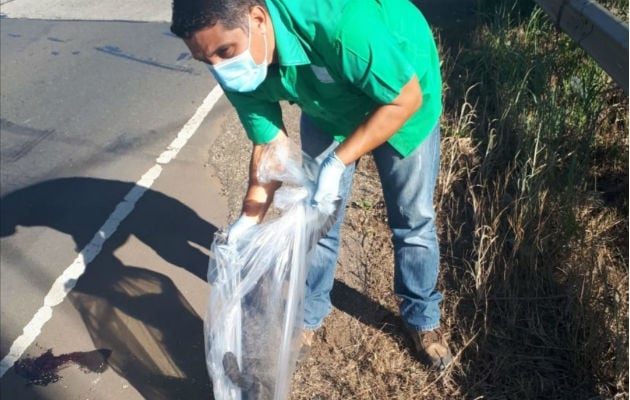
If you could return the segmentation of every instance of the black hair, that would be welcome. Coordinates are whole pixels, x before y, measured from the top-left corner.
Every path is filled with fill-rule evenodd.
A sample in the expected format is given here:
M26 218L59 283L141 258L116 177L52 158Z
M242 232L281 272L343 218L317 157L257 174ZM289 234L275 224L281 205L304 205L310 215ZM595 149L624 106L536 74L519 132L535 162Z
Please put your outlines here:
M186 39L190 38L196 32L204 28L214 26L217 22L221 22L227 29L234 29L241 26L246 31L247 25L244 21L244 15L248 12L250 8L257 5L266 8L264 0L173 0L172 11L172 23L170 29L172 33L181 38Z

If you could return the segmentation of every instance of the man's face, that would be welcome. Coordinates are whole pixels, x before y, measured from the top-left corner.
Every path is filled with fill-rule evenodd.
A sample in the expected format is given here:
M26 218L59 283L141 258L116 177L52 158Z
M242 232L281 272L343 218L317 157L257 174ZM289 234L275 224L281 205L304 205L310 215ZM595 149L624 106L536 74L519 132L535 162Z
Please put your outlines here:
M265 48L266 18L262 17L259 12L252 12L249 16L249 25L251 33L251 46L248 32L241 28L227 29L220 21L211 27L198 31L189 39L183 39L194 58L209 65L214 65L243 53L249 46L252 55L256 63L260 64L264 61L265 53Z

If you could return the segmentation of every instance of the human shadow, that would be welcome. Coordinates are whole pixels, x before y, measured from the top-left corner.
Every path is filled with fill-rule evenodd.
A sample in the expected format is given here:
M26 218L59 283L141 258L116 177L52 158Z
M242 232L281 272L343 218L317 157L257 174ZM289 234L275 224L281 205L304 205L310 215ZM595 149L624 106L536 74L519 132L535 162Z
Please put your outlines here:
M149 189L137 203L134 209L105 243L100 253L87 267L68 297L80 314L96 348L111 352L106 360L109 366L132 385L146 399L170 399L212 398L212 387L206 370L202 320L171 279L148 265L135 266L123 264L115 252L133 236L148 246L167 262L185 270L205 281L208 257L201 249L209 249L216 227L204 220L186 205L173 198ZM92 178L65 178L51 180L18 190L3 197L0 202L1 221L0 237L7 237L15 233L18 226L26 227L43 226L71 235L79 252L87 245L120 200L134 187L134 183ZM6 385L14 385L17 394L25 384L16 379L7 381L3 379L3 395L12 391Z
M338 279L335 279L332 291L330 295L333 306L339 310L347 314L367 326L379 330L394 339L395 341L403 346L409 346L411 343L409 336L405 334L403 322L395 312Z

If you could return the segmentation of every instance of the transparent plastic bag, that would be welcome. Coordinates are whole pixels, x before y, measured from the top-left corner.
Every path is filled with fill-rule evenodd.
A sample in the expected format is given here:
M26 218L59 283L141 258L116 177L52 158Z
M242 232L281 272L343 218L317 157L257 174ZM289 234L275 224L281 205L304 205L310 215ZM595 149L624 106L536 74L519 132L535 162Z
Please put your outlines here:
M294 370L303 326L303 307L308 254L318 240L334 223L335 215L325 215L309 204L314 184L305 174L296 149L285 138L267 146L261 160L257 178L262 182L274 180L283 182L283 186L275 193L273 205L279 210L280 216L250 228L235 244L228 244L225 232L218 232L212 245L208 276L212 286L204 327L207 365L213 384L214 395L216 400L286 399L289 393L292 374Z

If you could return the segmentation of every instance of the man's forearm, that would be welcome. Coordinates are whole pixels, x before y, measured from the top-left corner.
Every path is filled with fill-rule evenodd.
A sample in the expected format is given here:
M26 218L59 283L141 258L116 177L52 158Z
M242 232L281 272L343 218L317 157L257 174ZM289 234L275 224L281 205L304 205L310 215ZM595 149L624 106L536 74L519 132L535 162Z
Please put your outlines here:
M242 215L245 215L249 217L255 218L257 223L260 223L263 219L273 199L274 192L279 188L281 182L273 181L265 184L261 184L257 182L250 182L246 195L243 202L242 211Z
M277 181L273 181L262 183L258 180L258 173L262 160L264 149L272 143L264 145L255 145L253 146L249 169L249 182L245 197L243 201L242 210L242 214L256 219L257 224L262 221L271 203L275 192L282 184ZM279 140L287 140L286 134L281 130L272 142L277 145Z
M422 94L417 78L414 76L403 88L400 94L392 103L380 106L361 124L357 128L335 151L336 156L346 165L349 165L360 157L384 143L399 130L402 126L419 108L422 102Z

